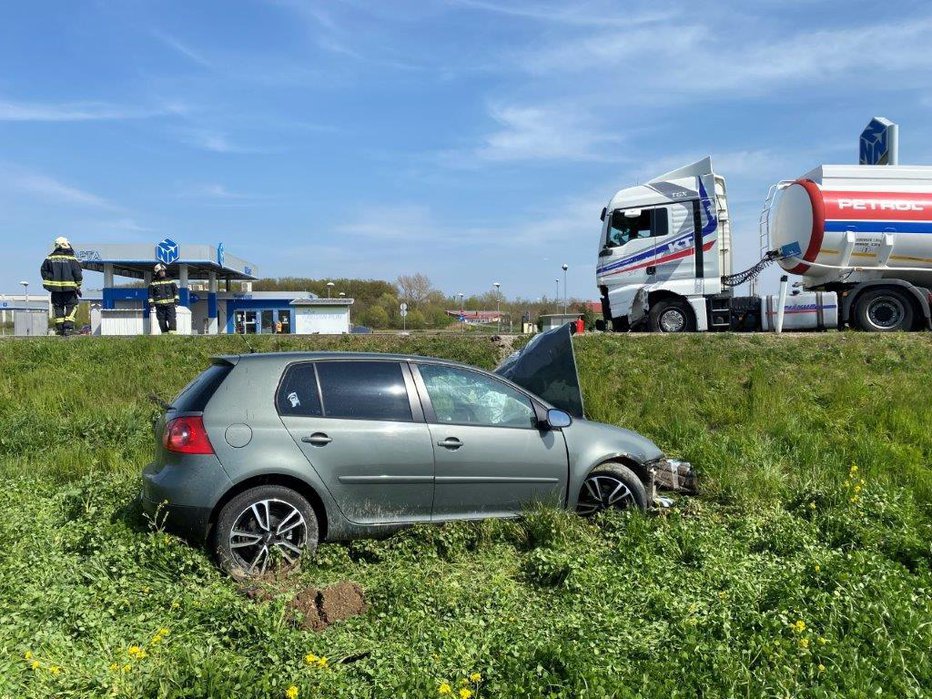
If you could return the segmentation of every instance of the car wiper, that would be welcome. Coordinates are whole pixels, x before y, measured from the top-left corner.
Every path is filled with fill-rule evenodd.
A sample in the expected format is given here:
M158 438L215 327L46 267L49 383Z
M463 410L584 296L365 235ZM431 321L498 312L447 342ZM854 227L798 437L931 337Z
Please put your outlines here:
M173 406L166 402L153 392L154 393L149 393L148 397L151 401L155 403L165 411L172 410Z

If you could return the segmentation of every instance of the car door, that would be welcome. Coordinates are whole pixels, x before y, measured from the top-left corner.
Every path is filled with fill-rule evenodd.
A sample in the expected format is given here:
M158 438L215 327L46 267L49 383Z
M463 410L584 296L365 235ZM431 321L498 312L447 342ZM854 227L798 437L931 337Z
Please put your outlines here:
M425 424L407 364L396 361L328 360L293 364L286 369L277 393L277 405L282 421L326 486L346 518L358 524L381 524L430 520L433 495L434 459L429 428Z
M412 365L418 389L421 394L433 445L435 466L435 487L432 519L437 520L478 517L515 515L532 502L563 503L569 465L562 431L538 429L536 412L530 397L502 380L479 371L443 364L420 362Z

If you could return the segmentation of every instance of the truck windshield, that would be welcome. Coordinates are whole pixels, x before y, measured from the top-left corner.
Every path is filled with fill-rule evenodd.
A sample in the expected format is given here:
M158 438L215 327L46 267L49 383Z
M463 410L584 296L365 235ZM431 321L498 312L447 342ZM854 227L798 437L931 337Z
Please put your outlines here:
M629 215L635 211L613 210L607 232L605 246L609 248L621 246L632 240L661 236L666 235L668 230L666 208L640 210L639 214L635 216Z

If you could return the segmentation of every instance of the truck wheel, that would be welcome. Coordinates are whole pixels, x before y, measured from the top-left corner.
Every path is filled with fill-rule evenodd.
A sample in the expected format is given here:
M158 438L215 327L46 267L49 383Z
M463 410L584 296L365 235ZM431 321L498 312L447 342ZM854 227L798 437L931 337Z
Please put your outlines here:
M619 463L606 463L594 469L586 478L581 489L576 510L579 515L588 516L609 508L623 509L634 508L645 510L647 506L647 492L643 483L631 469Z
M696 330L690 306L685 301L677 300L661 300L652 306L649 313L649 327L652 332L674 333L681 332L690 332Z
M860 328L869 332L887 332L909 330L913 327L913 310L911 302L902 294L898 290L889 288L883 288L867 291L858 299L855 312L857 324Z
M290 488L274 485L264 485L248 489L233 498L220 510L214 535L214 546L218 561L222 569L236 579L242 579L263 574L273 569L286 570L296 566L301 555L313 555L318 542L318 522L313 507L303 496Z

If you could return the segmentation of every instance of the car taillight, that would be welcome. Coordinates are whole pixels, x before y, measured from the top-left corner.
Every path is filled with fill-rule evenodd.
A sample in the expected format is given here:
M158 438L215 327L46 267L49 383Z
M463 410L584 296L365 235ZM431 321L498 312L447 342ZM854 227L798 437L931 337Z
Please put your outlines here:
M163 446L169 451L185 454L215 454L205 429L202 418L198 416L187 416L173 419L166 424L163 435Z

